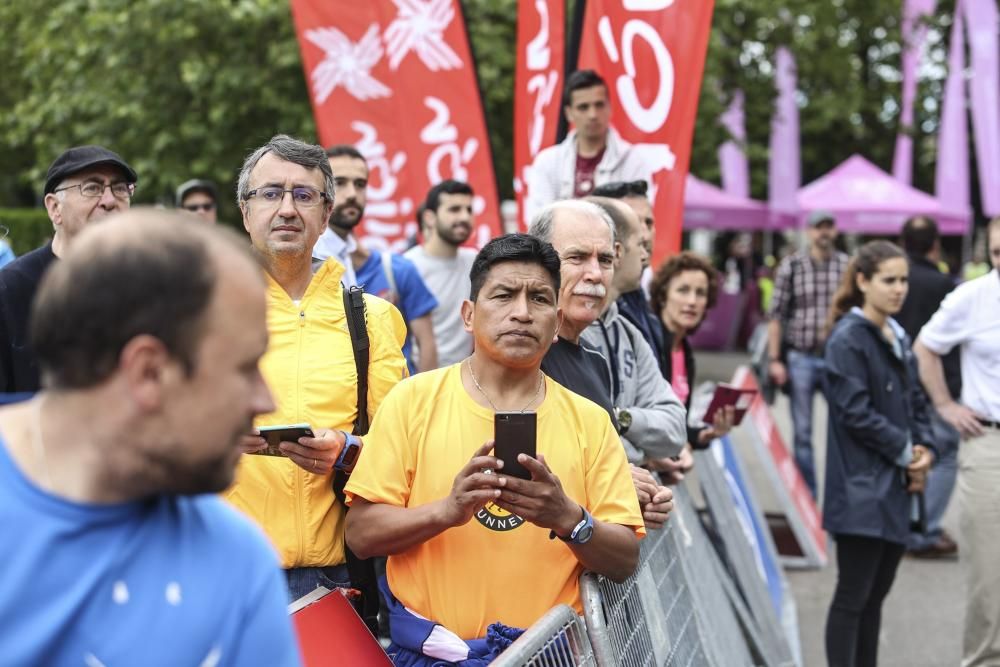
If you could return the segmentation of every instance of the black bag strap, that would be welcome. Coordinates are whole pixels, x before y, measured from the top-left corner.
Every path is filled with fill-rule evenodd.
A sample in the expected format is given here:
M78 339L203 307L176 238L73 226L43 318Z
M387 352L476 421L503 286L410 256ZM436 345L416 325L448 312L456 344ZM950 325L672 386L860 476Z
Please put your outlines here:
M366 314L363 288L356 286L343 288L344 307L357 371L357 415L353 425L353 434L360 436L366 435L370 425L368 410L368 375L370 352L370 343L366 322ZM361 598L355 602L355 608L374 636L378 636L379 593L374 559L359 559L345 543L344 547L348 571L353 587L362 593ZM347 508L344 490L348 475L336 469L333 476L333 491L340 502Z
M370 344L366 322L366 314L363 288L356 286L352 286L343 290L343 294L346 318L351 338L357 373L357 417L354 422L353 434L361 436L366 435L369 429L368 400L368 372L370 349Z

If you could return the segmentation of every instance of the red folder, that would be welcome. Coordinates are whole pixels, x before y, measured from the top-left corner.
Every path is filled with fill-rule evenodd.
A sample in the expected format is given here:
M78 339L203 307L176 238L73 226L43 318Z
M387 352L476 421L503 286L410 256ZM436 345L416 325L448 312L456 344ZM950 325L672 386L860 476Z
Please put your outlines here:
M724 383L719 383L716 388L710 404L702 420L707 424L712 424L716 412L724 407L735 406L734 422L733 426L738 426L758 393L756 389L740 388Z
M339 589L333 591L320 587L288 606L297 633L304 664L308 667L335 667L380 666L391 667L391 662L380 644L357 614L347 598L348 593Z

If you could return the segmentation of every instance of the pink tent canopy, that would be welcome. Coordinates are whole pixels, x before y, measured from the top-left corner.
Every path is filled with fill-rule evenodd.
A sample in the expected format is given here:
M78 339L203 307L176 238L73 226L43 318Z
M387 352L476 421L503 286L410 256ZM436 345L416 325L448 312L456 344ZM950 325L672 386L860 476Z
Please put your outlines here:
M768 222L768 214L766 205L757 201L731 194L716 186L688 174L685 185L684 202L684 229L741 230L747 231L773 229Z
M915 215L926 215L936 220L942 234L962 235L968 232L971 218L971 211L945 211L938 200L930 195L900 182L859 155L853 155L830 172L799 190L797 197L800 214L800 223L804 224L810 212L817 210L826 210L834 214L839 229L844 232L897 235L906 219Z

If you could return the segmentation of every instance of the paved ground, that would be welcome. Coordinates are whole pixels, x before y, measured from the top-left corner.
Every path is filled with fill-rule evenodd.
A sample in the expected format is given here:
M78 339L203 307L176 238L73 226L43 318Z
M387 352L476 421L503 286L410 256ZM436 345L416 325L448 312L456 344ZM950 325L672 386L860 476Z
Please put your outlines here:
M879 664L888 667L944 667L959 664L964 592L958 561L920 561L904 557L893 588L883 608ZM785 571L797 604L801 645L805 667L820 667L825 664L823 643L825 618L836 580L836 569L833 562L823 570ZM737 366L747 361L743 355L698 354L698 381L729 379ZM826 407L821 398L816 400L814 443L821 486L825 454ZM766 512L777 510L776 502L768 492L762 471L752 461L744 458L749 474L759 495L758 501ZM787 443L791 444L791 426L786 402L782 396L772 411ZM957 537L957 520L954 503L945 518L945 527ZM831 549L831 559L835 558L835 550Z

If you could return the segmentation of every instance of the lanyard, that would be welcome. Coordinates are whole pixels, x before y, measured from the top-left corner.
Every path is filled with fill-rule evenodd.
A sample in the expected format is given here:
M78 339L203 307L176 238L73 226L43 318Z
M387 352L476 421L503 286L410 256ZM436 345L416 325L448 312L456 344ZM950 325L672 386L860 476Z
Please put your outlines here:
M612 402L617 403L621 389L621 383L618 371L618 351L620 339L617 329L614 333L615 339L613 345L608 334L607 327L603 321L598 320L609 353L608 358L608 363L612 381Z

